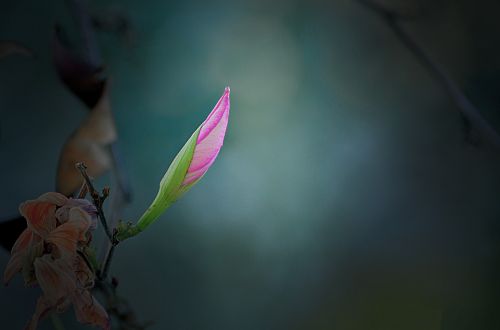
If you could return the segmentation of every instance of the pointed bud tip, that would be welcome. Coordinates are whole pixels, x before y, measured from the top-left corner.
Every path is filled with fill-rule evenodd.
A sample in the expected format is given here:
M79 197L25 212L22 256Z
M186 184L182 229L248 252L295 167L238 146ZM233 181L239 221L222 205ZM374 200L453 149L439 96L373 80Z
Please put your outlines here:
M227 86L225 88L225 93L230 94L230 88L231 87Z

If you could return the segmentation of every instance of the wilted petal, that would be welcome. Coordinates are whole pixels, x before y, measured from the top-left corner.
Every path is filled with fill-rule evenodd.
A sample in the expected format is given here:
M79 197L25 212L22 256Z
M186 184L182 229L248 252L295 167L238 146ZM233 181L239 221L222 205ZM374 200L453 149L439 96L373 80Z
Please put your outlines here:
M26 325L25 330L35 330L38 326L39 321L41 320L52 310L53 306L46 298L42 296L42 297L38 298L37 304L36 307L35 312L28 324Z
M74 267L75 265L75 272L77 283L77 287L87 289L91 289L94 285L94 279L95 277L93 271L89 267L86 262L82 257L78 255L75 260Z
M46 239L46 241L56 245L63 253L70 254L75 254L78 241L85 241L85 235L89 228L91 223L91 220L89 215L79 207L73 207L69 212L69 220L52 231Z
M63 303L66 298L76 290L76 281L74 271L72 265L72 261L65 258L54 259L49 255L45 255L42 257L38 258L34 261L36 277L44 295L53 306Z
M12 248L11 253L13 254L21 252L26 249L29 245L31 241L32 237L32 231L28 228L26 228L20 235L14 244Z
M70 296L68 296L63 299L59 301L59 303L55 306L55 310L57 313L61 313L66 311L71 305L72 303L69 297Z
M89 228L91 224L91 217L86 211L79 207L75 207L70 210L69 215L70 218L67 224L77 229L80 235L79 238L80 241L85 241L86 239L85 235Z
M44 243L40 236L33 233L30 245L27 249L22 261L23 261L22 266L22 273L24 280L26 286L30 286L36 284L36 278L34 266L34 260L43 255L44 249Z
M75 294L72 299L74 306L75 313L77 318L78 322L94 326L99 327L106 330L110 329L110 321L107 313L97 300L92 296L88 290L84 290L81 294Z
M10 281L14 275L21 271L23 263L23 256L20 254L14 254L10 259L8 263L4 272L4 285L7 285Z
M56 217L60 223L66 223L69 219L69 211L74 207L79 207L89 214L92 220L91 226L95 225L97 221L97 216L98 212L94 205L89 201L85 199L69 199L67 203L56 211Z
M13 246L11 252L11 258L8 263L5 270L4 275L4 284L7 284L13 276L21 270L23 266L23 262L26 255L32 239L32 232L30 229L26 228L21 234L16 241Z
M205 121L201 126L193 156L193 157L182 185L188 185L203 176L215 160L223 144L224 138L226 131L229 117L230 103L230 90L228 86L223 95Z
M43 202L48 202L53 204L57 206L61 206L65 205L68 201L68 199L65 195L55 192L48 192L38 197L37 200Z
M25 218L27 222L28 228L40 236L44 238L56 227L56 223L55 214L56 205L46 201L31 200L22 203L19 207L19 211Z

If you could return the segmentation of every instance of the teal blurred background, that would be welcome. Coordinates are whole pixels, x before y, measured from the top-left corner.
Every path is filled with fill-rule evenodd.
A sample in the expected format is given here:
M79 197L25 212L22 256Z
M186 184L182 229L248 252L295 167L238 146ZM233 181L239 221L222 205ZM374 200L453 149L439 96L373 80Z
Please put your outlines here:
M163 173L179 149L213 107L227 85L231 86L231 114L225 144L216 162L204 179L140 236L118 247L110 274L119 278L121 294L129 298L140 320L155 322L151 329L241 329L312 329L367 330L500 329L500 156L486 145L466 143L461 116L441 87L396 38L379 17L354 1L291 0L265 1L90 1L91 11L103 15L118 13L127 17L132 32L125 38L109 33L99 33L99 42L111 81L111 99L134 195L133 203L124 210L125 220L137 220L154 196ZM0 218L15 217L19 203L53 189L58 155L65 140L85 116L86 108L58 80L50 55L50 37L55 22L61 23L76 41L76 30L65 1L1 1L0 39L14 39L33 49L37 58L9 57L0 62ZM500 3L493 1L383 1L385 5L405 12L423 9L424 14L402 25L447 70L495 128L500 131ZM0 322L7 329L21 329L34 310L37 289L24 289L19 276L8 288L0 288ZM76 328L71 311L63 318L69 329ZM10 255L3 249L0 253L2 270ZM102 187L110 182L107 175L97 182ZM42 328L51 329L50 320Z

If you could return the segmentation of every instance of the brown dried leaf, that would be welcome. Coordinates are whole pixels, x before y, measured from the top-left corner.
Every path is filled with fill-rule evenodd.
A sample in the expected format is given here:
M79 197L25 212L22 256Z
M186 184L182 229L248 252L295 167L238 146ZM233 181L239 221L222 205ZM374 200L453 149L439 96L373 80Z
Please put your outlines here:
M61 153L58 166L56 184L57 190L63 194L70 195L80 188L82 183L82 179L80 174L75 167L75 163L82 162L86 164L88 173L91 177L96 177L102 174L106 171L111 168L112 160L109 150L109 145L117 139L117 134L110 106L107 89L105 88L101 98L95 107L91 110L89 114L74 133L70 137L65 144Z
M8 56L13 54L17 54L29 57L33 57L33 52L29 49L26 47L15 41L11 41L4 40L0 41L0 59L1 59Z

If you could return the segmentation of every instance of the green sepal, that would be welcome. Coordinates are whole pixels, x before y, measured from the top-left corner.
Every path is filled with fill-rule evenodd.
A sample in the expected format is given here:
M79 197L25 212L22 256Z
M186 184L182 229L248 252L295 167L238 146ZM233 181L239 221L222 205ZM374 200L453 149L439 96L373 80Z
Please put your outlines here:
M193 134L176 156L170 165L160 183L160 186L157 195L151 204L139 220L135 226L137 230L142 231L152 223L189 188L193 185L181 186L184 180L193 157L197 139L200 131L201 125Z
M134 225L130 222L126 222L126 223L120 220L116 228L116 232L115 239L119 242L120 242L130 237L132 237L138 234L141 230L140 230Z

